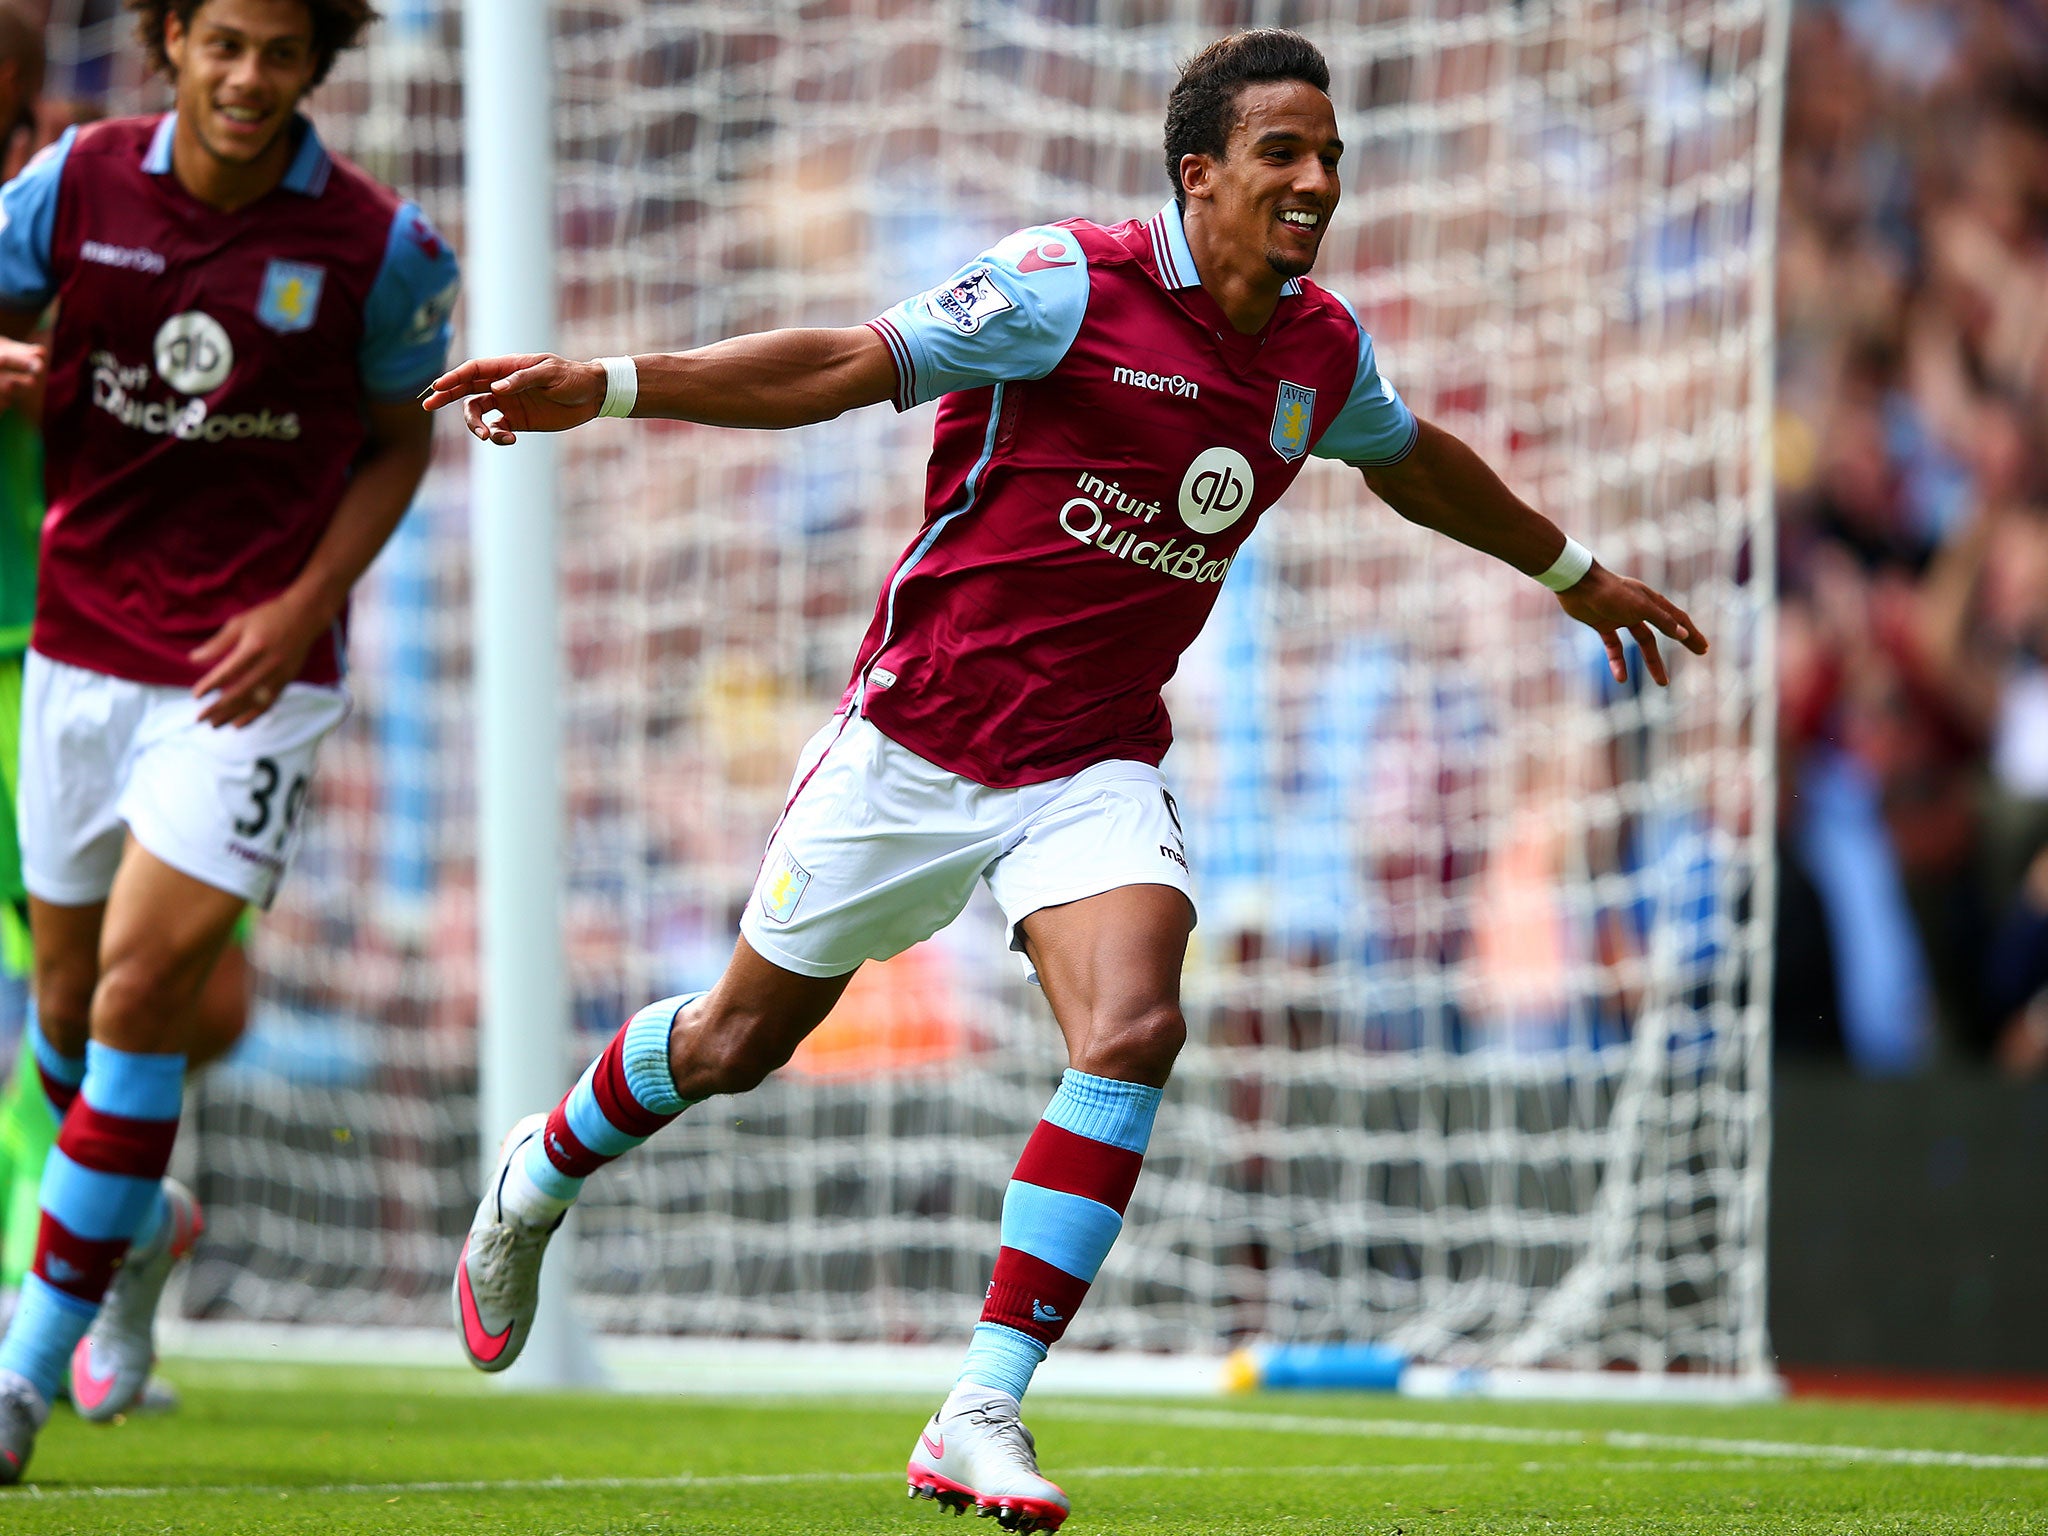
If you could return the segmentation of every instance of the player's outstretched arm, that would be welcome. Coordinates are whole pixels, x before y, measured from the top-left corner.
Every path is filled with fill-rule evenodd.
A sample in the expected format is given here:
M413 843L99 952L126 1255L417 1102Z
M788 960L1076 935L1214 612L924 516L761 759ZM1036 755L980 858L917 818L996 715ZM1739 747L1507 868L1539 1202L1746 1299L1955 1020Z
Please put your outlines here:
M1532 577L1552 570L1568 542L1557 525L1515 496L1485 462L1456 436L1427 422L1418 422L1418 436L1410 453L1396 464L1363 470L1369 487L1405 518L1500 559ZM1555 594L1567 614L1600 633L1616 681L1626 681L1627 669L1620 633L1627 630L1641 646L1649 674L1660 687L1669 684L1656 636L1660 632L1696 654L1705 654L1709 641L1686 614L1646 584L1618 575L1595 562L1574 584Z
M625 415L740 428L786 428L831 419L851 409L892 399L898 378L886 344L867 326L833 329L786 329L735 338L687 353L645 355L632 359L637 393ZM467 429L482 441L510 445L521 431L563 431L600 416L612 381L604 362L575 361L548 354L526 354L466 361L434 381L420 403L430 411L461 402Z

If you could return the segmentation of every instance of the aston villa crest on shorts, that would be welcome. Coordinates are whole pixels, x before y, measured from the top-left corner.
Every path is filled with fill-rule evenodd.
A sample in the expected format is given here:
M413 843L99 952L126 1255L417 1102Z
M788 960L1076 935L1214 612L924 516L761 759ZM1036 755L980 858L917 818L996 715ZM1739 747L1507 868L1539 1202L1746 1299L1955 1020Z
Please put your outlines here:
M781 848L764 873L759 889L759 898L763 915L772 922L783 924L790 922L812 878L811 873L794 860L786 848Z
M1270 436L1270 445L1285 462L1299 459L1306 452L1312 429L1315 394L1314 389L1283 381L1279 385L1275 411Z
M273 258L266 267L256 316L265 326L278 333L289 334L309 330L315 323L326 270L318 265Z

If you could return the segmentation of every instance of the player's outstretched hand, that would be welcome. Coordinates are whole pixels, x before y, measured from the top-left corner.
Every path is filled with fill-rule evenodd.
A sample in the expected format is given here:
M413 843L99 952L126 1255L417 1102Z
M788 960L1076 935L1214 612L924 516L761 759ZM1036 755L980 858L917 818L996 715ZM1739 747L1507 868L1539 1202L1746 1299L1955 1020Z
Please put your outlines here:
M520 431L563 431L595 419L606 397L607 375L602 363L573 361L549 354L524 354L466 361L435 380L421 399L422 406L431 412L461 400L466 428L480 440L501 445L512 445Z
M1596 563L1583 579L1556 596L1567 614L1595 630L1602 639L1616 682L1627 681L1627 662L1619 634L1625 629L1640 645L1650 677L1660 686L1668 686L1669 679L1656 637L1659 631L1695 654L1705 654L1710 646L1706 637L1683 611L1644 583L1617 575Z
M238 614L188 655L194 663L209 668L191 691L206 702L199 720L212 726L246 726L271 708L288 684L298 677L313 642L330 622L285 595Z

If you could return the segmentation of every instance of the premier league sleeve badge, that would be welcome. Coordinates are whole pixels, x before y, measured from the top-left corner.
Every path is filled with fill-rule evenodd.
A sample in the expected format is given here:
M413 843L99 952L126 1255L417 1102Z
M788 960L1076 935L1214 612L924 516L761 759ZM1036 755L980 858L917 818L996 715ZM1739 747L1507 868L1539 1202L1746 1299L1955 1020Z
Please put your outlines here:
M931 314L966 335L975 335L989 318L1016 307L995 281L988 267L981 266L952 282L932 290L925 297L926 307Z
M256 313L260 322L272 331L282 334L304 332L315 324L326 269L318 265L273 258L266 267Z

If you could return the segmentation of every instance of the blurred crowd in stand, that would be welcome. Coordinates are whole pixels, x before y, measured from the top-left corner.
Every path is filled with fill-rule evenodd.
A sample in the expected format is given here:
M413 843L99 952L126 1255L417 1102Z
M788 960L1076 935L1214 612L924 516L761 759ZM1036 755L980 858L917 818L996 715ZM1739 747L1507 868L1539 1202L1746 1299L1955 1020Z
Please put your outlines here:
M1919 1071L1939 1059L1990 1061L2014 1076L2048 1072L2048 7L2031 0L1831 0L1796 7L1790 50L1780 242L1776 460L1779 530L1782 833L1776 1024L1781 1052L1839 1054L1871 1075Z

